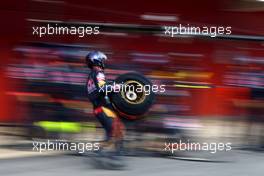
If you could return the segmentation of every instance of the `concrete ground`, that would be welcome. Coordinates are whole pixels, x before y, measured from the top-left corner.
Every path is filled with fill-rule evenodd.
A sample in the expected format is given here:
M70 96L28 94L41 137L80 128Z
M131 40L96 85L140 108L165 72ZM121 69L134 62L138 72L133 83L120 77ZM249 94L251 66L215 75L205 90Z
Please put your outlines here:
M176 175L187 176L207 175L222 176L233 176L237 175L242 176L263 176L264 160L264 152L234 151L227 162L206 162L190 161L174 159L153 157L126 157L125 163L126 162L128 166L125 170L103 170L94 168L91 164L91 158L82 156L78 156L57 154L46 154L30 155L30 154L22 156L9 158L7 157L0 159L0 175L11 176L29 176L33 175L44 176L68 176L76 175L81 176L94 175L92 176L101 175L103 176L108 175L112 175L116 176L121 175L129 175L133 176L137 175L166 176Z
M264 152L239 150L235 148L230 152L223 152L208 156L200 153L196 155L191 154L191 157L201 158L205 157L209 160L200 160L198 161L188 160L181 158L174 159L170 158L150 157L126 157L126 162L128 166L125 170L121 170L117 171L97 169L92 166L91 162L91 158L82 156L66 155L61 152L50 152L40 153L29 150L20 150L7 145L20 145L28 142L16 137L4 136L0 136L0 163L0 176L36 176L69 176L75 175L82 176L92 175L94 176L99 175L105 176L112 175L116 176L121 175L135 176L139 175L164 176L170 175L193 176L201 175L204 176L209 175L220 176L260 176L264 175L263 171L264 165ZM217 138L222 142L227 142L231 141L235 144L241 144L241 141L244 142L241 134L246 130L228 130L228 125L234 128L235 127L229 124L221 124L218 129L219 122L214 126L212 122L210 122L210 128L204 128L197 136L205 136L212 141L209 137ZM233 134L233 131L241 131L241 133ZM236 128L245 126L236 124ZM0 128L0 132L4 129ZM240 139L236 141L233 139ZM224 126L227 129L223 129Z

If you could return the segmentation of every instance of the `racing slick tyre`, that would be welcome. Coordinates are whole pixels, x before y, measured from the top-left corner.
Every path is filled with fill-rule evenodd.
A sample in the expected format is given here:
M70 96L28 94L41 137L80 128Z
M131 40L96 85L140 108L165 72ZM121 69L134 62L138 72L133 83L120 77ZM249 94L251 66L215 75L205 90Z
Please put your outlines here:
M128 73L118 76L115 81L116 84L120 84L122 85L120 91L117 92L119 93L113 93L111 97L111 101L113 105L114 108L118 111L121 116L129 120L135 120L140 118L148 111L152 104L153 104L155 95L154 94L152 90L152 83L145 77L141 74L133 72L132 73Z

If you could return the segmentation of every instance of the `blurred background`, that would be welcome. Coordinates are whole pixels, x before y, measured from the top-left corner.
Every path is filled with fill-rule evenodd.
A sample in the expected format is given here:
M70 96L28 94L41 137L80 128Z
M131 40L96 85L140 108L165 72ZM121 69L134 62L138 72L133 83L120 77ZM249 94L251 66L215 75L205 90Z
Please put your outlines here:
M1 26L0 57L0 146L9 152L10 146L28 142L33 138L44 139L58 139L85 140L95 141L103 137L102 129L92 114L92 108L86 96L85 84L89 71L84 64L84 57L90 50L99 50L105 52L108 56L106 74L108 79L113 79L122 73L137 71L142 73L157 85L166 84L166 93L157 94L155 103L143 120L134 122L125 122L127 126L130 154L134 154L139 151L153 155L160 154L166 139L176 140L185 138L195 141L205 141L232 142L232 149L242 149L262 151L264 146L263 132L264 106L264 2L260 0L226 0L172 1L168 0L158 1L142 1L138 0L124 1L119 0L115 1L55 0L28 0L20 1L10 0L1 2L0 9ZM164 36L163 26L175 26L179 24L194 26L232 26L232 32L230 36L212 38L205 36L182 35L173 38ZM100 26L100 35L87 35L81 38L76 35L52 35L40 37L32 35L32 26L40 26L55 23L59 25L82 26Z

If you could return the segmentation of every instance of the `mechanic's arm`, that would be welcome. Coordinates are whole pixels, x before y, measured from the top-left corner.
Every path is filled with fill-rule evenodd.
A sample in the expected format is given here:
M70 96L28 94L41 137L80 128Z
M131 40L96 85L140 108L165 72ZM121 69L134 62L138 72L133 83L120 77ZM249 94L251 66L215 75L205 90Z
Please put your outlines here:
M114 85L111 83L106 82L105 75L103 72L100 72L96 75L97 85L99 89L99 92L107 93L106 94L111 92L117 89L120 89L120 85L118 84L114 84Z

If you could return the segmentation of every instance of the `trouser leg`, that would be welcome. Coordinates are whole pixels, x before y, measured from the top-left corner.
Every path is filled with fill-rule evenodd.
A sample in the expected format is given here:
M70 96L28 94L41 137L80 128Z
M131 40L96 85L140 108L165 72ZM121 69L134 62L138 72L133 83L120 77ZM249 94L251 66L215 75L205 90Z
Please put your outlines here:
M115 141L122 140L122 139L124 135L124 126L121 120L120 119L112 109L105 107L100 107L95 110L95 113L97 118L103 127L106 133L106 140L109 141L110 139Z

